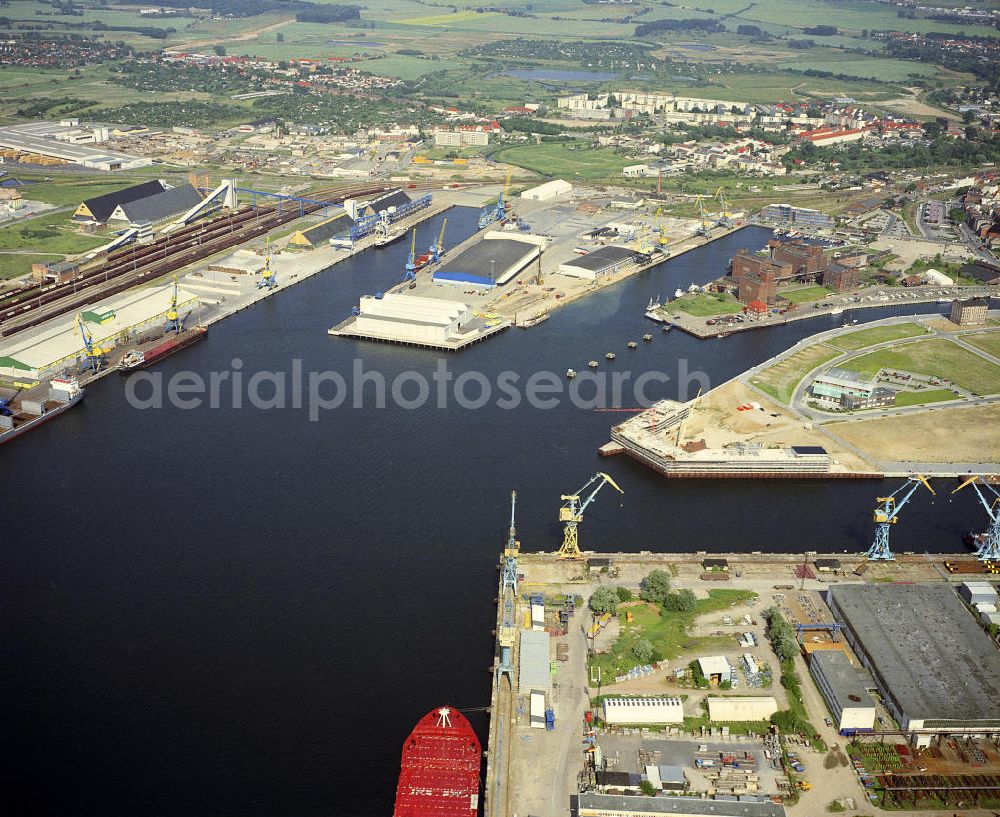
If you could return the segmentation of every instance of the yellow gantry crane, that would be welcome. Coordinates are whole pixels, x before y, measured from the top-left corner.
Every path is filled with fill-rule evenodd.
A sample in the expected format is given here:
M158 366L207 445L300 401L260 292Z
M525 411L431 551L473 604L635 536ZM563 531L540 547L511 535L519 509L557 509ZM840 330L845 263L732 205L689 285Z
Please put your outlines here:
M666 234L663 219L663 209L661 205L656 212L656 220L658 233L658 237L657 241L660 246L664 246L669 243Z
M105 358L110 350L102 347L94 341L93 335L87 327L81 314L77 314L76 325L74 332L80 334L84 344L87 360L83 368L83 372L89 369L96 373L99 371L105 362Z
M564 523L564 539L561 547L556 556L561 559L576 559L583 558L578 542L578 525L583 519L584 511L593 501L598 493L605 484L609 484L623 496L623 491L610 476L602 472L598 472L583 486L576 493L568 495L561 495L561 499L565 502L559 513L559 521ZM581 496L596 482L596 487L581 501Z
M174 275L171 302L166 315L166 332L179 333L183 329L178 309L179 293L179 281L177 276Z

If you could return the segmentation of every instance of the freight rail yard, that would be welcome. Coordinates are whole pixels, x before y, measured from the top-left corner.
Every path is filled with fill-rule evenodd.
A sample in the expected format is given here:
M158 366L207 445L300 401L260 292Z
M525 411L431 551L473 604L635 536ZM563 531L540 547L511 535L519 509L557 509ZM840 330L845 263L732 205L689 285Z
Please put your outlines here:
M1000 563L986 559L830 554L826 555L595 553L576 549L584 510L610 478L599 474L568 500L559 516L568 531L559 553L525 552L517 540L513 502L509 537L500 562L497 644L485 791L486 816L567 814L624 817L662 814L780 817L836 811L854 815L901 809L990 814L1000 801L1000 661L996 580ZM965 480L984 495L993 497L988 481ZM989 533L1000 538L995 518Z

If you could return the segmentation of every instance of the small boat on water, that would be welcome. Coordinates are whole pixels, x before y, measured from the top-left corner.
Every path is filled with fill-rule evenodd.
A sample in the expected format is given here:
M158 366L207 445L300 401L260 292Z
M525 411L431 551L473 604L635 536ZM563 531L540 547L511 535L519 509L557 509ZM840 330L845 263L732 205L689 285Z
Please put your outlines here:
M614 352L607 352L605 356L606 359L610 361L615 360L616 356Z
M643 334L643 341L648 342L650 342L653 338L652 334Z
M679 298L683 296L685 291L681 290L683 289L677 288L674 294L674 298Z
M668 333L671 329L672 328L670 324L665 324L662 328L663 333Z
M633 350L637 348L637 342L633 341L629 341L627 344L627 348Z
M591 360L587 365L591 368L596 368L599 366L599 362L595 360Z
M647 306L647 311L651 311L660 308L662 304L659 297L658 295L655 300L651 297Z
M574 369L570 368L566 370L566 377L570 379L574 378L576 376L576 372Z

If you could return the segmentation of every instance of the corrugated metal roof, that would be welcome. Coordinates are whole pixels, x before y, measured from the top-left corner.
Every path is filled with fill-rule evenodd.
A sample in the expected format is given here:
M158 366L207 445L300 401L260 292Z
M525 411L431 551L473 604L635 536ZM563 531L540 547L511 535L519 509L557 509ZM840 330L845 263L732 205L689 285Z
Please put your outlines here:
M130 223L153 223L184 212L202 201L201 197L197 190L190 184L185 184L138 200L122 204L120 208Z
M551 677L549 669L549 633L542 631L522 631L520 635L518 676L518 689L522 692L533 690L546 691L551 690Z

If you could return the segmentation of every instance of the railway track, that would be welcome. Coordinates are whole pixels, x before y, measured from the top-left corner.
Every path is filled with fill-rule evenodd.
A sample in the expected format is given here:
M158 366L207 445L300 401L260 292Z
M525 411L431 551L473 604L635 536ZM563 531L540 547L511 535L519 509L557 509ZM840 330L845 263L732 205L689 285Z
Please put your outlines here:
M278 205L267 205L256 208L242 207L225 215L184 227L143 246L134 245L113 251L100 261L84 265L80 274L74 280L61 284L41 285L11 292L0 299L0 337L6 337L57 316L182 268L202 258L249 241L307 214L321 210L324 204L307 204L301 209L294 206L278 211ZM352 196L373 194L390 188L368 186L317 191L312 196L337 204Z

